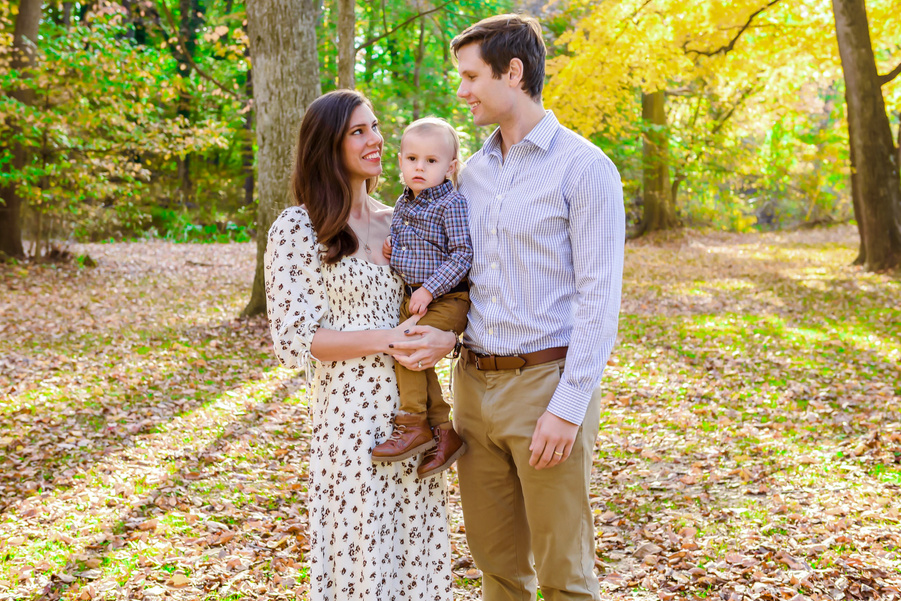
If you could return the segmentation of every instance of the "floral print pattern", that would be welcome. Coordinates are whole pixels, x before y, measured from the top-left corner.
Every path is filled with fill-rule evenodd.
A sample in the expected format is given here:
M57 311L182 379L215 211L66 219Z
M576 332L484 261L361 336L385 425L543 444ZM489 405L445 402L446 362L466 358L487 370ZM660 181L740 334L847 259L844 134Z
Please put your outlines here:
M452 598L445 481L444 476L419 480L415 471L419 456L401 462L373 464L371 450L389 436L399 400L392 357L380 354L345 361L316 363L311 404L312 437L309 464L308 510L311 535L310 566L311 599L318 601L347 600L415 600L448 601ZM356 257L347 257L333 266L320 263L321 250L306 211L299 206L285 210L270 229L265 261L268 310L276 354L284 365L301 368L309 364L309 347L318 326L347 331L395 327L402 297L402 282L390 269Z

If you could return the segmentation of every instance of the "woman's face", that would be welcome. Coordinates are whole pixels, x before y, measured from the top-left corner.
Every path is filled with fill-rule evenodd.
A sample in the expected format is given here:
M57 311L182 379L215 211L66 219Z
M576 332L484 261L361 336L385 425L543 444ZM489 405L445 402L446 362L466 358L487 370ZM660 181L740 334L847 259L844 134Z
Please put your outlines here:
M350 117L344 136L342 144L344 165L350 178L352 187L359 185L364 181L381 174L382 170L381 159L383 143L383 139L379 131L377 119L367 105L361 104L355 108Z

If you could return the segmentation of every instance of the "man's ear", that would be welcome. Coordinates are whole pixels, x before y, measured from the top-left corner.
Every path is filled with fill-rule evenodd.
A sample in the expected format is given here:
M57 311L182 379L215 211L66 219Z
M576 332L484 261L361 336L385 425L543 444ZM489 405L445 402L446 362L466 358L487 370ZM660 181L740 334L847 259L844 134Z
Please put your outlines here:
M521 59L514 57L510 61L507 73L508 83L511 87L520 85L522 81L524 68Z

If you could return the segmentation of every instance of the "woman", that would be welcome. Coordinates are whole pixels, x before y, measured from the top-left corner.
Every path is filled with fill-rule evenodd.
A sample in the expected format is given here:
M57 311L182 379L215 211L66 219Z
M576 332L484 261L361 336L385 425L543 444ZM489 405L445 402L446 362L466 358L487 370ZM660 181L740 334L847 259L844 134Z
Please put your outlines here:
M369 196L380 174L383 141L369 101L359 92L340 90L322 96L309 106L301 124L294 177L294 194L298 205L284 210L270 229L265 260L268 312L276 353L284 366L309 368L309 357L317 359L311 408L312 426L308 506L311 537L310 576L312 600L450 600L451 586L444 478L417 479L415 458L395 463L372 463L371 450L390 435L398 395L389 345L402 339L416 319L397 325L403 285L381 253L382 242L388 235L392 210Z

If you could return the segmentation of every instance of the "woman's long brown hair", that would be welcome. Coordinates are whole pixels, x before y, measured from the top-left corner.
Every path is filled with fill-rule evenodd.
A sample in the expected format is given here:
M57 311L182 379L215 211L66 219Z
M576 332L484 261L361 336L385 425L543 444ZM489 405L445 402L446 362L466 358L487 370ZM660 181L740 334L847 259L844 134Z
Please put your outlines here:
M319 97L307 109L300 128L293 179L294 196L297 204L306 208L320 243L324 244L327 248L322 260L329 264L337 263L344 257L354 254L359 249L359 242L348 222L352 201L350 181L343 159L342 144L352 112L363 103L372 108L370 101L360 92L349 90L336 90ZM376 187L378 177L367 179L367 194Z

